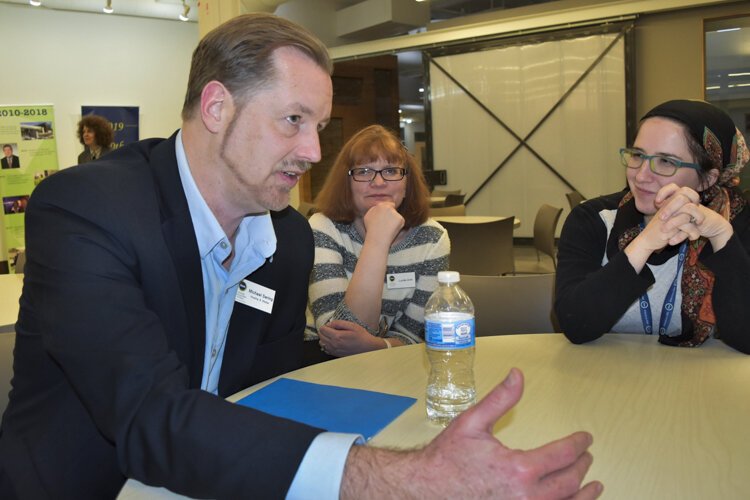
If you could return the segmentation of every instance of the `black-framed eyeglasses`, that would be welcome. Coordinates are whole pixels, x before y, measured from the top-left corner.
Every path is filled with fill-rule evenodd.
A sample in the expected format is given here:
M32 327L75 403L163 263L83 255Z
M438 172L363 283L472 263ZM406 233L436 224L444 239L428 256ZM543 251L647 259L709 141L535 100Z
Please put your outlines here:
M703 169L698 163L685 162L669 156L661 155L648 155L637 149L629 148L621 148L619 152L622 164L628 168L639 169L644 161L648 161L649 169L655 174L660 176L669 177L673 176L679 168L692 168L699 172Z
M359 167L357 168L353 168L348 171L348 175L351 176L354 181L361 182L372 182L379 173L384 181L401 181L407 173L407 169L400 167L386 167L379 170L367 167Z

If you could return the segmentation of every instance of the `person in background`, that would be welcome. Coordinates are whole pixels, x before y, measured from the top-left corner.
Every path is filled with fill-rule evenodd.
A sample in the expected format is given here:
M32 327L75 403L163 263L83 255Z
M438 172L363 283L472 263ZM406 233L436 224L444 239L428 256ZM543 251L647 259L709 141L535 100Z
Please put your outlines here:
M354 443L357 435L331 433L225 401L227 395L301 365L307 288L314 252L312 232L305 218L288 206L290 193L310 164L321 160L318 132L329 122L332 104L331 60L321 42L296 24L268 14L249 14L233 18L205 35L193 53L180 130L168 139L149 139L117 149L98 161L97 168L72 167L45 179L33 192L26 211L26 265L14 353L12 388L0 431L0 498L114 498L128 477L195 498L373 498L495 495L594 498L602 491L598 482L580 486L591 463L591 436L581 431L531 451L509 450L492 435L494 422L518 402L524 384L518 369L425 448L397 452ZM275 290L272 307L239 290Z
M436 222L428 218L429 192L420 167L393 132L379 125L372 125L361 130L344 145L330 171L316 201L317 213L309 218L315 241L315 262L310 279L309 301L315 324L308 324L306 340L318 341L321 349L332 356L344 356L379 349L422 342L424 338L424 306L437 286L437 271L447 270L450 245L447 232Z
M590 200L572 210L562 229L558 255L555 312L565 335L576 344L600 338L605 332L654 334L666 345L693 347L702 344L708 337L717 337L742 353L750 353L750 310L740 298L750 296L750 211L737 186L740 172L750 157L745 140L728 115L717 107L703 101L673 100L656 106L643 117L633 146L620 150L620 160L626 171L628 187L625 191Z
M85 148L83 152L78 155L78 164L81 164L98 159L111 151L110 147L113 141L114 135L111 124L106 118L96 115L86 115L78 122L77 135L80 142Z
M3 156L0 160L0 165L2 169L20 168L20 164L19 157L13 154L13 148L11 144L3 144Z

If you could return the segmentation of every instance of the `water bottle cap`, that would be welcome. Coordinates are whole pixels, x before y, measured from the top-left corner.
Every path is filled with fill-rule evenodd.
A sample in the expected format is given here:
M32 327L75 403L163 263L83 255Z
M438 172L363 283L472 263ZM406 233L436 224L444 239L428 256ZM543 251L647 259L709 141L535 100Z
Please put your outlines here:
M438 271L438 281L441 283L456 283L460 281L460 276L459 272L455 271Z

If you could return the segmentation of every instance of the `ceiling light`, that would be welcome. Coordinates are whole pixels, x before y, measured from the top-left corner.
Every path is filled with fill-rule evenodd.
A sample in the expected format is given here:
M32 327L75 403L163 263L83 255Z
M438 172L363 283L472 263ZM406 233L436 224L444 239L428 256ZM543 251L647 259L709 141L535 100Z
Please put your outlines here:
M750 72L743 72L741 73L728 73L728 75L727 76L731 77L750 76Z
M728 32L739 31L740 29L739 27L735 27L733 28L729 28L716 30L717 33L724 33Z
M112 0L107 0L106 3L105 7L103 8L103 12L107 14L109 14L113 13L112 2Z
M36 6L40 6L42 4L41 0L29 0L29 4L36 7Z
M183 12L179 15L179 19L182 21L187 21L189 20L188 15L190 11L190 7L186 4L185 0L182 1L183 8Z

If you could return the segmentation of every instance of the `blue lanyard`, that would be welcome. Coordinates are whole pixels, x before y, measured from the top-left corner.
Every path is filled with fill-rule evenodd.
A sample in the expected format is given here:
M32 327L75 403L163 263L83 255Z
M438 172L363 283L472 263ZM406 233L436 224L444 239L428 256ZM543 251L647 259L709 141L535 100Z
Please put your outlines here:
M672 317L678 284L678 278L685 259L687 247L687 241L680 246L678 257L677 271L675 276L663 303L662 312L659 325L659 335L664 335ZM640 300L640 312L645 334L653 334L653 324L649 298L647 293L644 293Z

